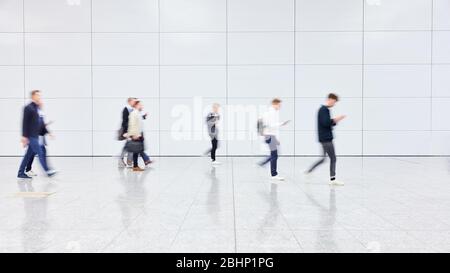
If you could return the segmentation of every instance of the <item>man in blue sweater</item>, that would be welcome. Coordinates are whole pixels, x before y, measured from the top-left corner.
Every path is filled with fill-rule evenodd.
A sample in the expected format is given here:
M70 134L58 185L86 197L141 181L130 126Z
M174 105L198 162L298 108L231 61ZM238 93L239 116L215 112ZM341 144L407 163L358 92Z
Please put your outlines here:
M31 93L31 100L33 101L24 108L22 128L22 143L24 147L28 146L27 151L23 159L18 172L18 178L25 179L30 179L31 177L25 174L26 167L33 157L37 154L40 162L44 170L49 177L53 176L56 172L48 167L46 156L41 144L39 142L39 137L45 125L42 118L40 118L39 111L39 106L41 103L41 94L39 90L33 90Z
M306 173L308 174L312 172L313 170L324 162L327 154L330 159L330 185L344 185L344 183L336 180L336 158L334 146L333 141L333 132L332 134L333 127L337 125L345 116L343 115L332 118L331 117L329 108L333 107L339 99L336 94L330 93L327 100L325 104L320 107L318 114L318 137L323 149L323 153L322 158L313 165Z

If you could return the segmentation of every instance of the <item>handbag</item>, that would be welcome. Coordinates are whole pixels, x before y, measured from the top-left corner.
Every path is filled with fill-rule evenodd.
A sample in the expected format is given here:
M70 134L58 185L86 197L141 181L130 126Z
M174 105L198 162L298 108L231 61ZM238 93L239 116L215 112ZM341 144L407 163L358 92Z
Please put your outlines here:
M144 151L144 145L143 141L130 140L126 142L125 148L126 150L131 153L140 153Z
M123 135L124 135L124 129L122 128L121 127L118 131L118 138L116 138L120 141L122 141L126 139Z

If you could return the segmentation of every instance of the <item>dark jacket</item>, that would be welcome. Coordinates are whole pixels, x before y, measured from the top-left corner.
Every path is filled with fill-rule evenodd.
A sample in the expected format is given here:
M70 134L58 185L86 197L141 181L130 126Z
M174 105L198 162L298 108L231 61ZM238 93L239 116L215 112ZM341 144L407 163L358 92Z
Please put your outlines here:
M33 102L29 103L26 107L25 105L23 116L22 129L22 136L27 138L32 137L37 137L43 133L45 134L46 132L45 124L42 123L40 119L38 111L38 105Z
M319 142L328 142L333 140L333 134L332 132L333 128L336 124L331 118L329 109L325 106L321 106L318 113L318 132Z
M123 131L123 133L127 133L128 129L128 120L130 112L129 112L127 107L124 107L123 111L122 112L122 122L121 127Z

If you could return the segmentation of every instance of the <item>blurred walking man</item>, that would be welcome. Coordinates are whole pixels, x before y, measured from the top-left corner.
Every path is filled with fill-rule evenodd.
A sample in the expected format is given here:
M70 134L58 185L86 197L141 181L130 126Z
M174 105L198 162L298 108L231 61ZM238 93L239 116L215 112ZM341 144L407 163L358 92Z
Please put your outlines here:
M336 157L335 150L333 142L333 135L332 131L334 126L335 126L346 117L343 115L332 118L331 117L329 108L333 108L339 99L336 94L330 93L327 100L325 104L321 106L318 112L318 121L317 119L319 141L321 144L323 150L323 154L321 159L314 164L306 173L308 174L312 172L313 170L324 162L327 154L330 159L330 185L344 185L344 183L336 180Z
M56 171L49 168L47 162L46 154L43 149L39 142L39 136L42 130L45 125L39 114L39 106L41 103L41 92L38 90L33 90L31 93L31 103L27 105L24 109L22 127L22 143L24 147L28 147L25 155L20 166L18 173L18 178L25 179L31 179L31 177L25 174L26 168L32 157L36 155L38 156L40 163L46 174L50 177L56 174Z
M285 125L290 121L280 122L279 119L279 112L281 105L281 100L277 98L273 99L270 107L268 111L264 114L262 118L263 128L263 134L265 141L268 145L270 149L270 156L258 165L263 166L269 162L270 162L271 174L271 178L274 180L282 181L285 179L278 175L277 168L278 152L278 148L280 144L279 139L280 131L280 127Z

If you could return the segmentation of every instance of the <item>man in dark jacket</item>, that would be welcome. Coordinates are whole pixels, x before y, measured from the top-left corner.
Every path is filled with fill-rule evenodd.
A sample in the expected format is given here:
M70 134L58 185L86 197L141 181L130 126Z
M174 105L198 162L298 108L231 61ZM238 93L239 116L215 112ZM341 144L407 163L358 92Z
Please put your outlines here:
M332 118L331 117L329 108L333 107L339 99L336 94L330 93L326 102L326 104L321 106L318 113L318 137L323 149L323 153L322 158L313 165L306 173L311 173L313 170L324 162L327 154L330 159L330 185L343 185L343 183L336 180L336 158L334 146L333 141L333 132L332 134L333 127L337 125L341 120L345 118L343 115Z
M39 160L44 170L49 177L54 175L57 172L48 168L46 156L39 142L39 136L42 131L42 127L46 125L43 124L38 112L39 106L41 103L41 94L39 90L33 90L31 93L31 98L32 102L25 107L24 110L22 128L22 143L24 147L28 146L27 151L23 159L18 172L18 178L26 179L30 179L31 177L25 174L26 167L30 161L33 156L38 155Z
M47 145L45 136L48 135L52 136L47 127L48 123L45 123L44 115L42 111L42 103L41 101L38 110L41 127L39 134L39 146L40 144L45 158L47 156L47 152L46 145ZM32 177L33 176L37 176L37 174L32 171L32 167L34 160L36 154L33 154L28 163L26 169L25 174Z

